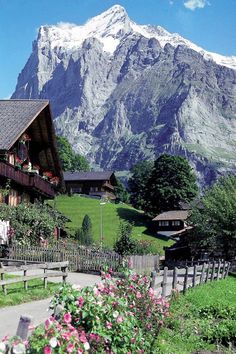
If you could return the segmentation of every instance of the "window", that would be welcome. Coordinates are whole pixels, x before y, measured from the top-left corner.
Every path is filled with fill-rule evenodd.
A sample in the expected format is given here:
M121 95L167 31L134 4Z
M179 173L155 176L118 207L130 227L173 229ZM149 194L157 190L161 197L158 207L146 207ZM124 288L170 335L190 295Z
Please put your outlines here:
M181 222L180 224L180 220L174 220L173 222L172 220L172 225L175 226L180 226Z
M169 226L169 221L159 221L159 226Z
M72 193L81 193L82 192L82 188L80 187L73 187L72 189Z

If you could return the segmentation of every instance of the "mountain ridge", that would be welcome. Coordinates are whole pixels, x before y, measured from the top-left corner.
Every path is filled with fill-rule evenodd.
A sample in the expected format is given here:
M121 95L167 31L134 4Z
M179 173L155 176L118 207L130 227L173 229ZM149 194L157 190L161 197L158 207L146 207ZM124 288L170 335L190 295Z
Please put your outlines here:
M236 109L235 94L236 71L229 67L220 65L207 56L207 52L193 49L194 44L188 45L188 41L177 35L172 35L161 27L138 25L130 20L124 8L117 5L88 21L84 26L64 24L57 26L41 26L37 40L34 42L32 54L18 78L17 88L11 98L50 98L57 132L67 137L76 151L82 153L93 163L103 168L128 169L140 159L152 158L161 153L166 152L186 156L194 167L201 183L208 183L219 173L235 170L236 160L235 144L236 124L235 113Z

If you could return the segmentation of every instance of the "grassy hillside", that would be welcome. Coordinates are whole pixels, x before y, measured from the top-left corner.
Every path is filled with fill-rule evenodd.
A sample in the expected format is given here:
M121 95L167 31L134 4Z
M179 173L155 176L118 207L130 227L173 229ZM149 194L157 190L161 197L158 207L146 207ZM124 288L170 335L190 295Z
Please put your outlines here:
M163 246L168 246L172 244L172 241L168 241L155 237L154 231L150 229L150 221L145 217L143 213L125 204L116 204L108 202L104 205L100 205L100 200L77 196L73 196L71 197L62 195L58 197L50 203L57 209L69 218L72 222L67 223L67 228L73 235L77 229L80 228L84 215L87 214L90 216L92 222L94 242L100 243L101 221L101 215L102 217L102 224L104 239L104 245L105 245L111 248L115 241L120 221L128 221L134 223L133 232L133 238L140 240L148 240L153 242L153 251L163 254Z
M171 315L167 320L159 335L156 343L157 347L154 353L163 354L187 354L205 350L229 354L236 353L236 278L232 276L225 279L208 283L190 290L184 295L180 295L171 301L170 311Z

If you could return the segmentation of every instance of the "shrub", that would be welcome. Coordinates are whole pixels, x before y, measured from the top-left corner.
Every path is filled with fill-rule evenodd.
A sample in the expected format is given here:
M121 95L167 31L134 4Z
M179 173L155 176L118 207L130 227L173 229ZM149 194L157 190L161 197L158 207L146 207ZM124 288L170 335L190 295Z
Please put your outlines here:
M61 288L52 301L51 307L55 310L58 305L62 305L63 309L60 313L57 319L52 317L45 321L44 325L40 325L33 333L29 339L27 352L32 353L45 353L49 354L70 352L68 353L117 353L121 354L134 353L153 353L152 345L155 338L159 331L164 319L168 314L168 304L164 299L155 297L152 289L149 289L150 280L148 276L143 276L127 272L124 278L114 280L109 273L103 273L103 282L93 287L87 287L80 290L74 286L67 284Z
M117 239L114 246L114 251L123 256L126 255L134 254L136 249L136 244L135 240L131 237L132 231L132 226L130 223L126 222L121 222L119 226L118 232Z
M18 242L22 244L39 244L40 238L47 240L53 237L55 227L59 227L61 228L64 226L66 219L63 215L51 207L47 205L41 204L26 204L22 203L14 207L4 204L0 204L0 219L10 221L12 237Z
M92 230L92 225L90 217L86 214L83 219L82 223L82 227L76 231L75 237L79 242L80 245L84 245L88 246L92 245L93 241Z

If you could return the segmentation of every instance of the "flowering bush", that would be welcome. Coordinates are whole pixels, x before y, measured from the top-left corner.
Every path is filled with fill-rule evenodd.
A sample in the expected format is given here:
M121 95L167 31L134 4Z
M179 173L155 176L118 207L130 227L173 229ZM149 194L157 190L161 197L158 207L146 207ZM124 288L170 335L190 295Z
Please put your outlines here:
M10 338L7 336L5 336L0 343L0 353L4 353L22 354L26 353L28 346L28 342L27 340L23 341L20 337L16 336L14 336Z
M152 346L162 324L164 319L168 314L169 305L164 299L155 297L153 290L149 288L150 281L149 277L127 272L123 279L112 279L111 272L102 274L103 282L93 287L87 287L82 289L68 284L62 286L52 301L51 307L57 314L59 306L63 309L56 318L52 317L48 319L45 323L37 328L29 339L28 353L42 353L46 354L63 353L108 353L110 354L153 353Z

